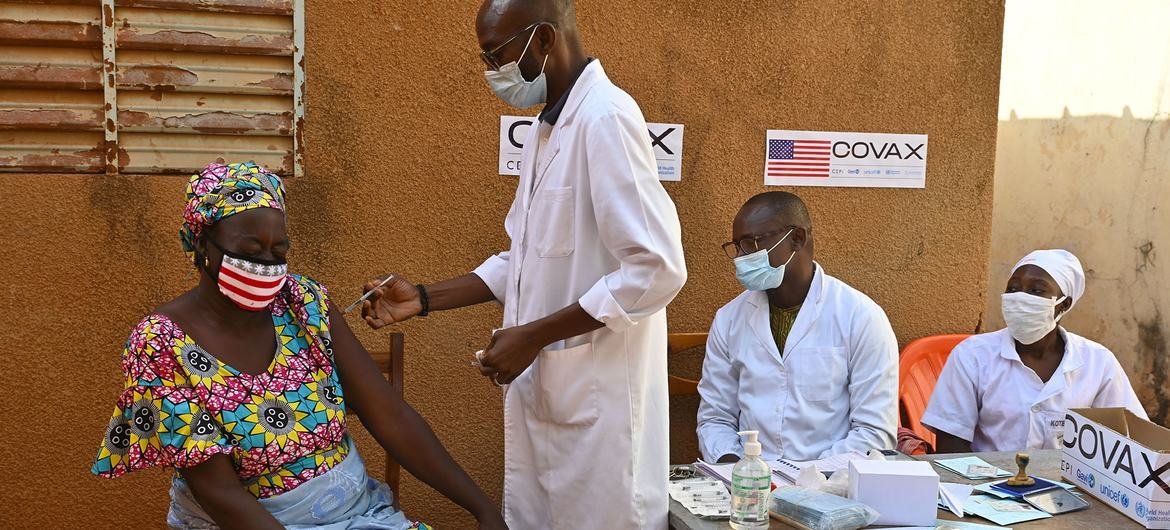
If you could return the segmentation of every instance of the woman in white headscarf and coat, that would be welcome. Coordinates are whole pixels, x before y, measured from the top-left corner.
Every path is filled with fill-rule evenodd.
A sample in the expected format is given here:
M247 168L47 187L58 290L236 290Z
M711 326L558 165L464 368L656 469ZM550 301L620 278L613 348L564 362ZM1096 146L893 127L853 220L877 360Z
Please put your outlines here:
M921 421L937 434L937 448L939 453L999 451L1060 448L1065 412L1072 408L1124 407L1143 418L1148 418L1115 354L1104 346L1070 332L1057 324L1085 292L1085 276L1078 258L1064 250L1037 250L1022 258L1013 269L1001 302L1006 329L969 337L954 348L943 369Z

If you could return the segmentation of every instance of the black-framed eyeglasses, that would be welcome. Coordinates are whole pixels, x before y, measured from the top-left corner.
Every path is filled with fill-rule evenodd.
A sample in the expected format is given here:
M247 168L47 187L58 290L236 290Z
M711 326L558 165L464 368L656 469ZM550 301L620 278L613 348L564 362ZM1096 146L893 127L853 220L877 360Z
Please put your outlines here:
M730 241L720 245L724 252L730 259L734 259L741 255L746 255L758 252L761 248L760 243L768 238L781 233L795 229L795 227L789 226L778 230L772 231L756 236L744 237L737 241Z
M551 24L550 22L540 21L531 24L509 36L504 42L489 51L481 51L479 54L482 61L492 70L498 70L502 65L501 60L496 54L503 48L519 36L543 24Z

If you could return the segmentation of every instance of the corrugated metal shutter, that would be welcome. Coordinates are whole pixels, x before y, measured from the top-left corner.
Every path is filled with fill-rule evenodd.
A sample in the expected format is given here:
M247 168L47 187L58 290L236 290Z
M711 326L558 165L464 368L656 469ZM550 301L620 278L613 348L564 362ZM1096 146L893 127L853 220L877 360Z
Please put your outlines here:
M191 173L218 156L231 160L254 160L286 176L300 171L302 149L297 132L303 115L303 0L54 0L50 3L0 3L0 170L129 173Z

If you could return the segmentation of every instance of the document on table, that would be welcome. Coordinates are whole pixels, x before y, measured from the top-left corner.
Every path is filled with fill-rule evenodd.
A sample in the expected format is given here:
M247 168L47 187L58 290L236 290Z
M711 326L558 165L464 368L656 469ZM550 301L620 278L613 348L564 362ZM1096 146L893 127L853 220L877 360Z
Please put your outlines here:
M993 478L1008 477L1013 474L994 466L980 458L972 456L968 457L935 460L935 464L954 472L970 480Z
M699 471L711 478L721 481L726 487L730 488L732 483L732 472L734 464L711 464L701 461L696 461L694 465Z
M1053 517L1049 514L1036 509L1025 503L1009 499L998 499L980 495L971 495L963 507L965 512L981 517L999 525L1006 525Z
M917 527L884 527L880 530L1011 530L1010 527L995 526L972 523L953 521L937 520L935 526Z
M808 461L795 461L783 459L776 461L768 461L769 465L776 476L791 484L795 484L801 471L808 467L813 466L822 473L832 473L848 468L849 462L855 460L864 460L867 456L857 451L852 451L833 455L822 459Z
M971 485L952 483L945 483L939 482L939 506L952 512L958 517L963 517L964 513L963 509L965 504L973 489Z

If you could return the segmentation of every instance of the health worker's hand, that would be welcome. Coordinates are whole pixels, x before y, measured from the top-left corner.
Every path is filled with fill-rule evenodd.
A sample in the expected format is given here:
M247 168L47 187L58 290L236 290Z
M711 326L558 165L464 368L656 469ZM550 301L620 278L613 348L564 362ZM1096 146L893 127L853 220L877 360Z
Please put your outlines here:
M418 315L422 309L420 294L418 289L415 285L398 275L381 287L376 287L390 275L384 275L366 283L363 289L363 293L373 290L373 294L362 303L362 317L371 328L376 330L391 324L399 323Z
M536 333L527 326L519 326L499 330L494 333L489 344L480 360L480 370L483 375L501 385L510 383L527 369L534 361L545 345Z

